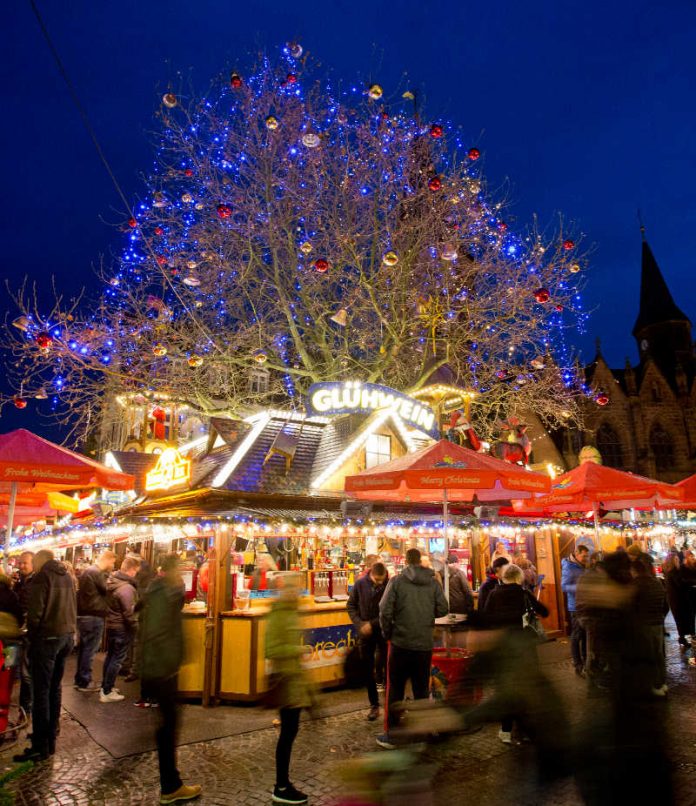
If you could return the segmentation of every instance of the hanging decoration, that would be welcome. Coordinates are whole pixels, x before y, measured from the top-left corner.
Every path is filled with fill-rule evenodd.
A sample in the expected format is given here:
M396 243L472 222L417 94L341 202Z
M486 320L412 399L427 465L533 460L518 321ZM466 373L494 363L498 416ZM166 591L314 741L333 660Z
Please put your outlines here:
M287 48L289 53L292 58L297 59L301 58L303 52L303 48L299 43L295 42L291 42L287 44Z
M14 319L12 323L13 326L21 331L25 332L29 329L31 325L31 321L27 316L23 315Z
M388 251L383 255L382 260L383 264L389 267L393 267L399 262L399 258L396 252L392 251Z
M226 219L231 217L233 212L231 206L224 203L219 203L216 208L218 216L222 219Z
M154 355L158 357L162 357L166 355L168 351L166 346L161 343L156 343L152 349Z
M441 253L442 259L451 262L456 261L458 257L458 252L456 246L453 244L445 244L442 249Z
M341 327L346 327L348 320L348 314L346 308L340 308L335 314L330 317L330 320Z
M550 293L548 289L544 287L540 287L534 292L534 296L537 302L542 304L547 303L550 299Z
M242 87L243 82L241 76L235 72L230 73L230 84L233 89L238 89Z
M136 228L137 226L137 221L134 217L130 217L128 221L128 226L131 228Z
M40 332L36 337L36 343L39 348L43 351L48 351L51 347L53 343L53 339L49 333L45 332Z
M579 264L575 263L570 265L570 273L576 274L576 273L580 272L581 268Z
M302 136L302 141L305 146L309 148L315 148L319 146L321 141L319 135L313 132L309 132Z
M575 245L574 241L570 239L566 239L563 243L563 249L567 251L568 251L572 250L575 246Z
M307 241L304 241L300 246L300 250L304 255L308 255L313 250L313 246L311 242Z
M444 132L443 127L439 124L432 124L429 131L430 136L436 139L442 138Z
M470 160L475 161L479 159L481 155L479 149L474 147L472 147L468 150L467 155Z
M279 122L275 116L270 115L266 118L265 123L266 127L269 131L273 131L277 130L279 126Z
M377 100L381 99L383 95L383 91L382 87L378 84L372 84L369 88L368 92L368 96L373 100Z
M324 273L328 271L329 267L329 261L324 258L318 258L314 263L314 267L316 271L320 273Z
M178 102L177 96L170 92L165 94L162 99L163 104L168 108L173 108L177 106Z
M595 401L598 406L603 407L607 405L611 401L607 393L601 390L595 395Z
M203 364L204 360L202 356L196 354L192 354L187 361L189 367L194 368L200 367Z
M260 364L264 364L268 359L268 354L263 348L259 348L252 353L252 356L256 362L256 363Z
M20 396L15 396L13 400L14 405L17 409L21 410L27 407L27 400Z
M428 186L431 191L435 192L440 190L442 186L442 182L439 177L435 176L430 179L428 183Z

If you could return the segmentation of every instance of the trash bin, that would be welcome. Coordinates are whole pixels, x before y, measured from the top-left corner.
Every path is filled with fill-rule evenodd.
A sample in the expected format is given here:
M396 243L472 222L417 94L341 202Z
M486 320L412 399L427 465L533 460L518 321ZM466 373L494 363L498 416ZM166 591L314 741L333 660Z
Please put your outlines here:
M433 698L457 705L472 705L480 701L482 695L480 687L470 678L469 671L474 654L469 650L458 648L435 648L432 655L431 668L431 694Z

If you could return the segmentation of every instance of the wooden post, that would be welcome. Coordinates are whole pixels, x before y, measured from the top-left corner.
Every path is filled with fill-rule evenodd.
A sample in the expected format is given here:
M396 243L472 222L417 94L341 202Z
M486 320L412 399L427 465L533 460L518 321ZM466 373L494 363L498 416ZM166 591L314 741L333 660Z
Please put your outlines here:
M209 583L204 645L205 645L204 672L202 703L205 708L216 704L219 675L221 642L221 612L226 609L227 577L226 569L229 556L229 528L227 524L220 524L215 531L214 545L208 550L209 574Z

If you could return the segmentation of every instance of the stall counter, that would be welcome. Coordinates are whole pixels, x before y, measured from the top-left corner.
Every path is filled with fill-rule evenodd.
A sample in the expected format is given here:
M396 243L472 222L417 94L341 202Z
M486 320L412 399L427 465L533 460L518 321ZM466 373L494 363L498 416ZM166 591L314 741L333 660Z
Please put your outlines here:
M205 655L206 611L183 610L183 617L184 658L178 674L178 690L181 696L197 698L202 697L204 676Z
M218 698L223 700L236 701L258 701L266 689L266 665L264 654L266 622L265 618L270 608L264 606L222 613L220 667ZM303 645L308 649L304 664L310 678L317 687L329 687L339 685L343 678L343 663L346 650L355 644L356 636L344 602L316 603L302 602L300 606L300 621L303 631Z

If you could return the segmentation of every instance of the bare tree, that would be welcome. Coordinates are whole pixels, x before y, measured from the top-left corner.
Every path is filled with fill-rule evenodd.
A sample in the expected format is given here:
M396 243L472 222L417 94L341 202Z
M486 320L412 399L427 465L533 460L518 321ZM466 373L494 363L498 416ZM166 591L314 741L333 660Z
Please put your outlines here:
M237 416L269 401L300 400L311 383L344 378L380 382L405 390L419 388L434 369L448 362L461 383L480 393L473 413L482 434L495 419L531 409L552 426L577 418L578 381L567 351L558 349L565 329L576 327L580 316L578 286L585 260L561 223L546 235L534 227L522 236L506 227L502 203L492 200L480 173L479 151L464 144L457 130L441 122L424 123L408 109L408 99L386 104L380 87L336 92L312 78L297 49L288 48L278 63L263 58L254 74L220 81L205 98L188 103L169 92L164 98L156 170L148 181L146 196L128 215L128 243L118 264L101 274L106 288L96 306L57 304L51 312L40 311L28 286L16 293L17 327L7 327L8 370L21 400L46 394L61 398L56 416L84 431L98 417L107 389L128 392L157 391L204 412ZM268 385L249 385L252 368L267 370Z

